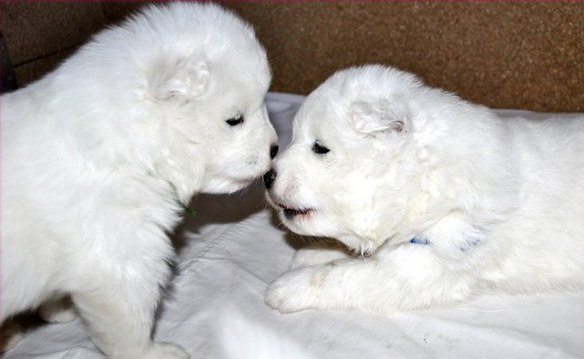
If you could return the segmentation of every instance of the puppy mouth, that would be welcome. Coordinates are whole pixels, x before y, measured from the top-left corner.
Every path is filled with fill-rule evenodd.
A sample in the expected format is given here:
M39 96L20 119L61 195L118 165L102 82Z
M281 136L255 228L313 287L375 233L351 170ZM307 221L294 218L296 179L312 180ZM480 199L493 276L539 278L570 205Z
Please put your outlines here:
M240 178L234 177L233 176L232 181L238 183L238 184L243 186L247 186L254 182L259 180L261 177L261 175L249 175L251 176L239 177Z
M277 203L277 206L280 207L284 215L287 219L292 219L298 216L303 216L307 215L313 211L313 209L307 208L298 208L288 207L280 203Z
M236 182L242 185L248 185L255 181L258 178L256 177L250 177L246 178L243 178L234 180L236 181Z
M291 220L295 218L302 217L306 217L314 211L314 208L295 207L289 206L291 205L286 205L281 202L277 200L268 192L267 194L268 202L276 209L280 210L286 219Z

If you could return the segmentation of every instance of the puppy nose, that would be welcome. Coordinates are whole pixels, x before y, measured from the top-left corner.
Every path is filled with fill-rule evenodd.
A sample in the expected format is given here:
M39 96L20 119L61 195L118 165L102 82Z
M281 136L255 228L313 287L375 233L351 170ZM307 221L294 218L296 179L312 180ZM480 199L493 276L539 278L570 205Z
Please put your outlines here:
M279 146L277 145L272 145L270 148L270 156L272 159L277 155L279 148Z
M275 170L272 169L266 173L263 178L266 189L268 190L272 187L274 180L275 182L276 176L277 174Z

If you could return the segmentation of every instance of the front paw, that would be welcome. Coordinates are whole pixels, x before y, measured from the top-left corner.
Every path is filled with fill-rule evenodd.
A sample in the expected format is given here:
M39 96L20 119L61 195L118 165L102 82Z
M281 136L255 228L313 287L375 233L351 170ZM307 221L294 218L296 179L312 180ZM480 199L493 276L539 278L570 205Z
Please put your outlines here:
M265 296L265 302L271 307L278 310L282 313L288 313L295 312L306 309L318 308L321 296L323 283L326 278L326 271L322 268L314 267L293 270L286 273L278 278L268 286Z

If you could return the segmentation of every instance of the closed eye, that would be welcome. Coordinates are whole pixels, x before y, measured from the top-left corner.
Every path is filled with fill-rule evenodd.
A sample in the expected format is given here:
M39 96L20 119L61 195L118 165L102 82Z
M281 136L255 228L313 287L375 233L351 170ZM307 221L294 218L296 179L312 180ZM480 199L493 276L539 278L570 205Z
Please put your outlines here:
M230 125L231 126L236 126L243 123L244 121L244 119L242 115L239 115L235 117L230 119L226 120L226 123Z
M326 147L318 143L318 141L316 141L313 146L312 149L313 152L319 154L325 154L329 152L330 150Z

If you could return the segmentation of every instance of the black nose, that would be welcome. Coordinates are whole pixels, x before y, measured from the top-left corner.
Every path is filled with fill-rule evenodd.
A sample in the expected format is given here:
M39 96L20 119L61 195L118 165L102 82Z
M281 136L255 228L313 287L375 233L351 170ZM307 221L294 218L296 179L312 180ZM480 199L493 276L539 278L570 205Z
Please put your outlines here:
M277 174L275 170L272 169L266 173L263 178L266 189L268 190L272 187L274 180L275 182L276 176Z
M270 148L270 156L272 159L277 155L279 148L279 146L277 145L272 145Z

